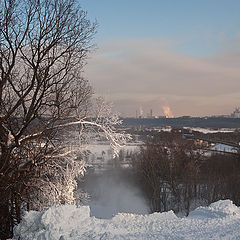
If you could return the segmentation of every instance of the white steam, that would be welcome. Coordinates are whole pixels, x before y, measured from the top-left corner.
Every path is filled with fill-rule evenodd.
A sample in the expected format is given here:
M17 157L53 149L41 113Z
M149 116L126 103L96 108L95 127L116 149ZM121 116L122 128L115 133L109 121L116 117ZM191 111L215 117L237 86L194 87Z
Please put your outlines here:
M162 106L162 108L163 112L167 119L168 118L173 118L174 116L169 106L165 105L166 106Z
M130 213L145 214L149 213L149 208L146 203L142 193L140 189L136 185L135 181L132 176L126 175L120 170L112 170L110 171L106 171L101 174L94 174L87 179L85 183L85 189L91 196L90 201L86 204L90 205L91 212L91 216L94 216L98 218L110 218L118 213L124 212L126 213Z

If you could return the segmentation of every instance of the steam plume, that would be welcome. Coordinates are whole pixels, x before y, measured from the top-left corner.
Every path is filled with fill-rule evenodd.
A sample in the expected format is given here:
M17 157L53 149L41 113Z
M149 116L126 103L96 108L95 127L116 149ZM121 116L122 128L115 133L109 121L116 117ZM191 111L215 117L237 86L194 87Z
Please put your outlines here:
M139 112L141 117L143 117L144 112L143 111L142 106L140 106Z
M174 117L171 110L169 106L162 106L163 111L165 116L167 117L165 118L173 118Z

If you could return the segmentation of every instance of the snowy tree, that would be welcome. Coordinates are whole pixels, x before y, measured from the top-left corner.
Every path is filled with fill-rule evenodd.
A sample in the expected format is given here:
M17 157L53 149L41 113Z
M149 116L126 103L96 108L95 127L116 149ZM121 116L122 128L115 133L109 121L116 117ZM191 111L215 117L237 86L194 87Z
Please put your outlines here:
M75 177L84 173L85 167L83 160L84 146L94 135L90 132L99 131L105 133L116 154L121 144L125 143L126 137L122 133L118 133L113 126L120 123L117 115L111 113L111 108L101 99L92 99L92 90L87 80L82 77L82 70L89 52L93 49L92 40L96 30L96 23L91 23L86 16L86 12L82 10L75 0L0 0L0 193L0 238L5 239L11 235L11 231L14 224L20 221L22 209L38 209L54 203L70 203L74 201L73 191L76 186Z

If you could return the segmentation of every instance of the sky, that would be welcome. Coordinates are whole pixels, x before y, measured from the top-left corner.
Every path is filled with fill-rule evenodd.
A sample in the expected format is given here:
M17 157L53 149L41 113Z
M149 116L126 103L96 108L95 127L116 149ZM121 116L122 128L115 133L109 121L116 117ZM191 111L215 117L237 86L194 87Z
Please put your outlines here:
M174 116L202 116L230 114L236 107L240 106L240 0L234 0L108 0L79 0L82 8L88 12L88 18L93 21L97 19L98 27L94 42L98 46L90 56L84 74L90 81L97 95L102 95L109 101L113 102L117 111L123 116L136 116L136 112L142 112L144 116L148 116L151 108L154 115L164 115L167 109Z

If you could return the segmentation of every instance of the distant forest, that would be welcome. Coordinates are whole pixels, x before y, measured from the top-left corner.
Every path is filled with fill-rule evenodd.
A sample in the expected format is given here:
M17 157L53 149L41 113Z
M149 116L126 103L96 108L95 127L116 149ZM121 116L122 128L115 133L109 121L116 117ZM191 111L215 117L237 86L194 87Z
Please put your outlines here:
M173 127L195 127L216 128L240 128L240 118L236 118L216 117L201 117L203 118L197 117L180 117L178 118L153 118L155 119L147 118L123 118L123 126L128 127L142 126L147 127L167 126L169 125Z

